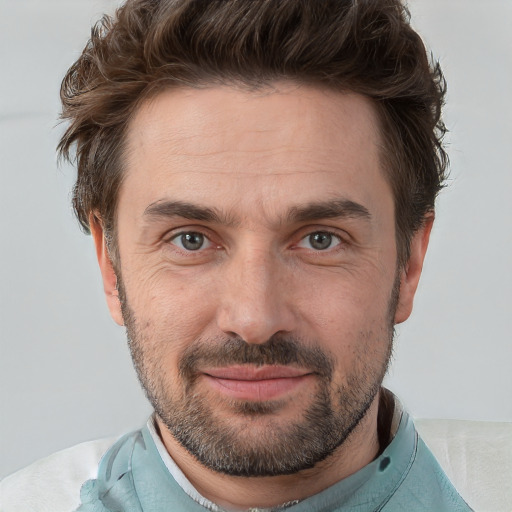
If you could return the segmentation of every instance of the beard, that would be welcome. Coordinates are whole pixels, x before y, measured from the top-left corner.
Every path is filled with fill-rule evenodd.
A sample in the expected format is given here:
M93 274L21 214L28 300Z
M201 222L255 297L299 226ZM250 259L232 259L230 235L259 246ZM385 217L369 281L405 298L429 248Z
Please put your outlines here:
M169 369L165 367L164 347L174 340L156 339L149 323L139 322L129 305L120 278L118 287L131 355L140 382L148 399L162 422L175 439L202 464L211 470L229 475L249 477L293 474L312 467L325 459L344 443L365 416L380 390L391 357L394 328L393 320L398 300L398 280L396 280L388 306L387 324L379 328L377 334L373 329L359 334L355 363L341 382L335 382L336 357L313 342L288 335L276 334L263 344L249 344L237 336L226 336L213 339L198 339L188 345L179 358L177 375L172 381ZM285 404L283 399L260 402L236 399L222 400L222 410L228 407L231 413L228 417L219 412L215 399L200 387L201 368L225 367L233 365L293 365L315 374L316 383L300 415L292 421L279 421L278 412ZM382 336L386 337L386 346L382 342Z

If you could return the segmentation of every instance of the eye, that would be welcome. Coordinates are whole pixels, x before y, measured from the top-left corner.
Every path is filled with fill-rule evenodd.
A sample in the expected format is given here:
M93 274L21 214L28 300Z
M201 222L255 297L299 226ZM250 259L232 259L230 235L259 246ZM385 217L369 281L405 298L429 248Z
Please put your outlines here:
M212 245L211 241L204 235L202 233L190 231L191 232L183 232L176 235L170 239L170 242L180 248L186 251L197 251L208 248Z
M309 234L301 240L297 246L302 248L313 249L317 251L322 251L333 248L341 243L340 237L329 232L323 231L318 231Z

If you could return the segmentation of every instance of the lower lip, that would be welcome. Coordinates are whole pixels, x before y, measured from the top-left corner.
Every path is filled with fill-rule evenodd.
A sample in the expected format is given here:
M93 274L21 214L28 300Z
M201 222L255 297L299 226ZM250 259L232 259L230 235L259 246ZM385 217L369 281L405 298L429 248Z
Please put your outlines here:
M255 380L246 380L226 379L204 375L209 384L223 394L236 399L260 402L266 401L280 397L295 390L300 386L310 379L313 375L309 374L304 376Z

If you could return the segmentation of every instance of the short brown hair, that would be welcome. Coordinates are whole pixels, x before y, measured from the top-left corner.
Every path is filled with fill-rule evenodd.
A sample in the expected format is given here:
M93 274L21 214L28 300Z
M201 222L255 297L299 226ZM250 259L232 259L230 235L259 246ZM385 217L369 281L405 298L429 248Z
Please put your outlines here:
M430 63L420 36L410 27L408 11L400 0L127 0L117 11L115 17L106 16L93 27L91 37L80 57L67 73L61 86L62 118L71 121L58 146L59 153L69 160L72 147L76 146L77 180L74 190L73 205L82 228L89 232L89 214L97 212L107 233L114 233L117 196L123 179L122 158L126 128L133 113L143 100L163 88L185 86L196 87L220 84L237 84L259 89L282 79L363 94L373 100L379 115L384 146L383 166L394 193L398 257L400 265L408 261L410 237L422 224L426 214L434 209L435 199L445 180L447 157L442 145L445 128L441 118L445 82L438 63Z

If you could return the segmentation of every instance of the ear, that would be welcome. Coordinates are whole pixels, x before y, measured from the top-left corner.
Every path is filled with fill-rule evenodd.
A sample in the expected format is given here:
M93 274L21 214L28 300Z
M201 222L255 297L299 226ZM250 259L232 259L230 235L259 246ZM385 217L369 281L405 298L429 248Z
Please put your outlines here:
M401 272L399 301L397 307L394 320L396 325L403 322L411 315L414 298L419 281L434 219L434 213L431 213L426 216L422 227L413 235L410 245L410 256L407 263Z
M100 218L92 212L89 217L89 223L91 232L94 242L98 261L102 277L107 304L111 315L115 322L120 326L124 325L119 298L117 286L117 279L108 249L104 231Z

